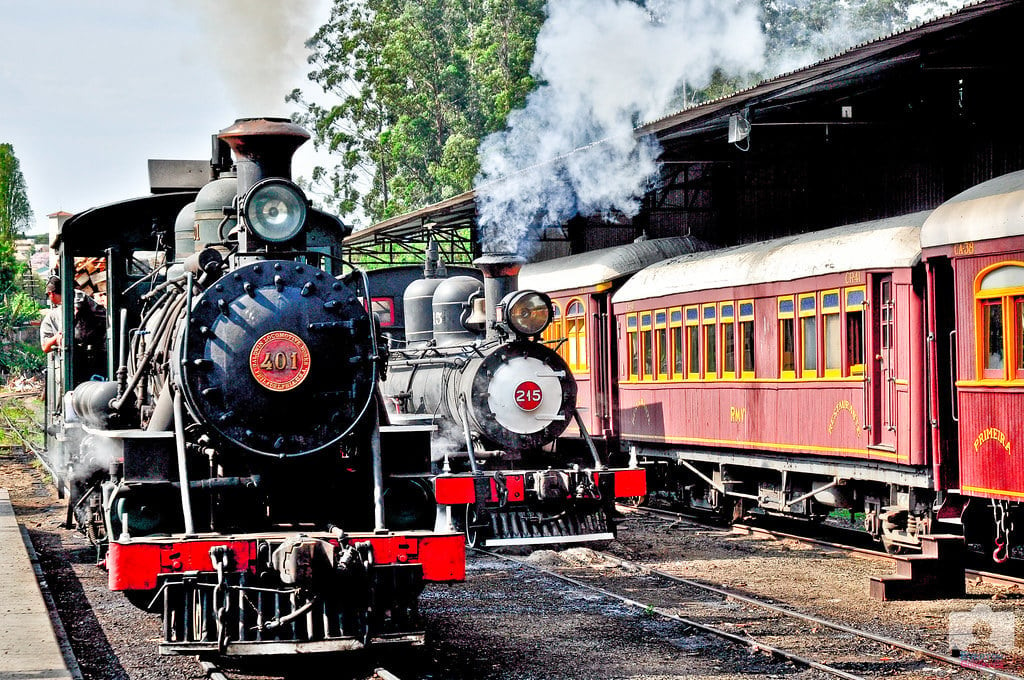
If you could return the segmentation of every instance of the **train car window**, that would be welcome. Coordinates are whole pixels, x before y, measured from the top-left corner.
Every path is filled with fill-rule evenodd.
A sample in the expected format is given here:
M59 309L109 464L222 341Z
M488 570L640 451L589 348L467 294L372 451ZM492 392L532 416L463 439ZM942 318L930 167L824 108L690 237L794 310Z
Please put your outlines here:
M735 347L734 304L730 302L721 304L719 312L720 316L722 359L722 378L733 378L737 377L735 357Z
M840 296L838 290L821 292L822 327L824 352L824 376L829 377L838 377L842 375L842 327L840 313Z
M382 327L389 327L394 326L395 319L394 314L393 300L390 298L372 298L371 303L372 312L376 315Z
M542 335L543 340L553 343L558 343L563 337L561 308L558 302L552 300L552 318L551 322L543 332ZM565 343L558 346L558 354L565 360Z
M682 323L683 315L681 307L670 310L669 326L670 326L669 332L670 336L673 378L678 380L685 375L683 369L684 363L683 330Z
M801 358L801 377L810 378L817 377L818 361L816 298L815 294L799 295L800 336Z
M985 377L1002 377L1004 366L1004 342L1002 304L1001 300L986 300L981 303L983 328L982 337L984 350L983 359L983 364L985 372ZM988 375L993 371L999 372L995 375Z
M780 377L784 379L794 379L796 374L795 369L795 308L793 296L786 296L778 298L779 337L780 347Z
M127 270L128 276L135 278L145 276L166 263L166 252L161 250L154 251L150 250L134 250L129 259Z
M880 287L880 296L881 326L880 341L882 349L890 349L893 345L893 332L894 326L893 309L892 282L889 280L882 280Z
M755 375L755 368L754 353L755 349L754 338L754 305L752 301L742 301L738 303L739 310L738 319L739 342L741 355L740 368L740 378L745 379L753 379Z
M569 363L571 369L576 372L584 372L588 371L586 316L585 308L582 302L578 300L572 300L567 304L564 321L568 347Z
M657 365L658 370L657 377L658 380L665 380L669 378L669 355L667 321L667 312L664 310L659 310L655 312L655 337L656 343Z
M704 379L713 380L718 377L718 347L716 327L717 307L713 304L702 306L702 317L704 348Z
M1024 380L1024 330L1024 264L1017 262L1003 262L988 268L979 273L976 279L976 342L980 377L991 380Z
M629 380L636 380L639 376L639 355L638 330L638 319L636 314L629 314L626 321L627 331L627 342L629 357Z
M698 307L695 306L686 308L685 313L686 320L687 354L687 379L695 380L700 378L700 351L699 312Z
M847 375L864 375L864 328L863 321L864 313L865 291L864 287L845 289L846 302L845 306L846 356Z
M641 351L643 360L642 365L642 378L646 380L652 378L654 373L654 358L652 316L651 312L643 312L640 317Z
M1016 312L1015 317L1016 322L1014 331L1015 341L1014 345L1017 353L1016 366L1016 379L1024 379L1024 297L1019 296L1014 298L1014 304Z

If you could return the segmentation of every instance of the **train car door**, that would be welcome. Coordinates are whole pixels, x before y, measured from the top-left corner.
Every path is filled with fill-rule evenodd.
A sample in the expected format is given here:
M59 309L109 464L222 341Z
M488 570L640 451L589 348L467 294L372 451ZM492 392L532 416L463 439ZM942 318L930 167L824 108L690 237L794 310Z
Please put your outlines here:
M877 406L874 433L874 445L894 449L896 445L896 423L897 415L896 392L896 298L891 274L877 278L876 299L874 308L876 335L876 367L874 383L874 402Z

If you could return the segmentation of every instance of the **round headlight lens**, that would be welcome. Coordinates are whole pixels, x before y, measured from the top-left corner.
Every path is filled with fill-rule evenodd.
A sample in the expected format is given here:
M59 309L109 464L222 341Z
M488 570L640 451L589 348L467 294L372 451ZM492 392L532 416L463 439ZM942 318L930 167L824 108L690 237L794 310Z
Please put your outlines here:
M506 308L506 321L513 330L522 335L536 335L543 331L550 322L552 313L550 299L542 293L531 291L520 291L510 299Z
M243 212L250 228L262 239L272 242L280 242L292 239L300 232L305 222L306 214L306 199L299 187L285 180L271 179L259 182L251 188L243 202Z

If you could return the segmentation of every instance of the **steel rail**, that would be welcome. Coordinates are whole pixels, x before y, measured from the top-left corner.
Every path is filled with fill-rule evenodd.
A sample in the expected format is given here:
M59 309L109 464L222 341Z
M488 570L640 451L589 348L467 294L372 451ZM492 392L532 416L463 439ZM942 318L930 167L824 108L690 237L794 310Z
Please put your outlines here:
M207 660L197 658L206 678L209 680L229 680L229 678L222 672L220 668L213 663Z
M898 649L922 655L928 658L953 666L978 671L993 677L1011 680L1021 680L1022 676L1007 673L974 664L970 662L895 639L858 629L766 602L729 590L671 574L648 566L598 551L593 552L624 567L637 568L678 583L717 594L730 599L766 609L771 611L867 639ZM753 528L740 525L746 529L778 537L789 538L809 543L817 544L895 561L899 561L901 557L785 533ZM995 581L1000 580L1015 585L1024 581L985 572L965 570L965 575L974 575L981 580ZM667 511L632 508L646 513L669 517L680 515Z
M478 548L469 548L478 553L510 562L548 575L580 588L598 593L644 611L656 613L660 616L706 632L757 651L765 652L779 658L785 659L799 665L821 671L848 680L865 680L864 676L856 675L771 645L759 642L751 638L734 634L719 628L677 615L663 608L654 606L579 580L540 566Z

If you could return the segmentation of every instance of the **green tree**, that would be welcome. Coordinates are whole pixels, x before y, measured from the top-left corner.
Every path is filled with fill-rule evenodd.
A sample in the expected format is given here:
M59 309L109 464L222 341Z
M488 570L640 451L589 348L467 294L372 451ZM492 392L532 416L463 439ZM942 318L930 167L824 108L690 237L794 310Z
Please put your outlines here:
M24 178L12 145L4 142L0 147L0 238L10 239L31 226L33 215L27 196Z
M27 372L40 370L43 364L42 353L37 342L20 342L15 334L38 317L39 306L30 296L17 289L25 266L17 261L12 243L9 239L0 236L0 374L5 374L11 371Z
M476 149L482 136L501 128L510 109L520 106L534 85L529 73L536 35L543 18L543 0L335 0L329 20L307 43L312 51L310 80L320 86L323 96L308 97L298 88L288 96L302 111L295 118L313 131L315 145L340 157L336 168L316 167L311 179L314 189L324 188L323 201L343 215L362 214L374 222L468 190L477 171Z

